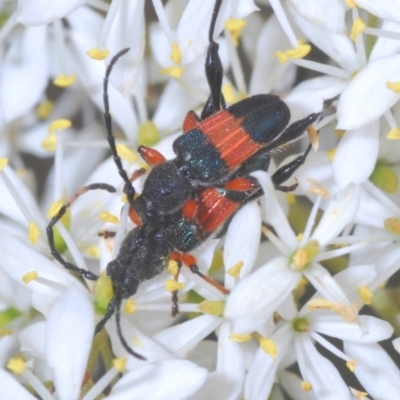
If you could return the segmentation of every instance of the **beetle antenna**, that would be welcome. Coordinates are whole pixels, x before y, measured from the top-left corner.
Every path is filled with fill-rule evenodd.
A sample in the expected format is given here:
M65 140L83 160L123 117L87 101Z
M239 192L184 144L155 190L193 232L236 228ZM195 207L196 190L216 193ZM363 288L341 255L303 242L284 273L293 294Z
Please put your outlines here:
M121 315L120 310L122 301L120 293L116 293L115 310L115 315L117 331L118 336L123 346L129 354L130 354L136 358L142 360L147 360L145 357L134 351L131 348L126 341L123 335L122 336L121 321Z

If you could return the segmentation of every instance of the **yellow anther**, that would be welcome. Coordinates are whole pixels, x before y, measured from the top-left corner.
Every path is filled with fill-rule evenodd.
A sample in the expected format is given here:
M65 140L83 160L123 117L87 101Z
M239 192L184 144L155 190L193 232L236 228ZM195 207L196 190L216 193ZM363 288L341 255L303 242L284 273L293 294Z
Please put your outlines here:
M178 282L172 279L168 279L165 284L166 290L169 292L173 292L178 290L182 290L184 287L184 283L180 282Z
M284 64L285 63L290 59L297 59L304 58L311 50L311 46L307 44L302 44L297 47L297 48L284 51L278 51L274 54L278 59L280 63Z
M310 187L308 190L308 191L310 194L314 194L320 196L322 196L326 198L329 198L330 196L328 189L321 187Z
M64 203L62 199L52 203L49 208L47 214L47 218L52 218L56 216L59 212Z
M167 268L167 272L172 275L175 276L177 275L179 271L179 267L177 261L173 260L169 260Z
M345 1L348 6L348 7L352 9L356 7L357 5L355 0L345 0Z
M240 272L244 264L242 261L240 261L226 271L227 273L228 274L233 277L236 278L240 276Z
M357 365L357 361L355 360L351 360L346 363L347 368L352 372L354 373L355 370Z
M174 78L180 78L183 74L184 70L183 67L179 66L174 66L167 68L163 68L159 71L161 75L169 75Z
M391 90L395 92L396 94L400 94L400 81L396 81L398 82L386 82L386 87Z
M261 347L263 351L269 355L272 359L275 359L278 353L278 349L277 348L276 343L273 339L269 339L264 337L260 337L259 340L260 347Z
M171 48L172 46L170 57L176 64L179 64L181 61L181 53L178 44L175 42L173 42Z
M139 164L139 168L143 169L147 171L148 171L152 168L147 164L148 163L142 162L140 163Z
M44 120L48 118L52 111L54 107L54 103L52 101L48 100L45 101L39 104L36 110L37 115L39 119Z
M206 300L201 302L198 306L199 311L200 311L206 314L222 317L224 312L225 306L225 302L223 301L216 301Z
M296 196L294 194L290 193L286 193L286 199L289 205L293 205L296 204Z
M76 76L74 75L66 75L62 74L53 80L53 84L60 87L66 87L70 86L75 82L76 78Z
M357 18L354 22L352 26L350 37L352 41L353 40L355 42L359 34L363 32L365 30L366 26L366 25L362 20L361 18Z
M384 226L387 231L395 234L400 235L400 218L395 217L391 217L384 220Z
M91 50L87 51L87 55L91 58L95 60L101 61L108 57L110 50L106 49L92 48Z
M13 372L17 374L22 374L26 369L26 364L23 358L19 356L19 357L12 358L8 361L7 366L8 369Z
M161 136L159 131L157 127L153 121L146 121L140 125L138 131L138 141L139 145L149 146L153 146L155 144L160 140ZM148 170L149 166L147 166Z
M15 171L17 175L17 176L23 180L27 177L28 174L27 169L23 168L19 168Z
M137 307L136 301L132 299L128 299L125 304L124 308L124 312L127 314L133 314L135 311Z
M71 127L72 126L72 122L70 120L66 119L59 119L52 122L49 127L48 130L49 133L53 133L53 132L66 129Z
M399 189L399 180L397 175L395 171L388 165L378 161L372 173L369 178L371 182L372 182L381 189L391 194L395 194Z
M14 332L14 330L7 328L0 328L0 339L6 336L11 336Z
M28 237L30 241L33 245L37 244L38 241L40 236L40 231L38 227L34 222L30 222L29 224L28 233Z
M352 394L356 399L361 400L367 400L368 398L368 393L366 392L362 392L350 387L351 388L349 388Z
M386 137L390 140L399 140L400 138L400 129L396 127L391 129Z
M44 139L43 140L41 143L42 148L50 152L54 152L56 148L58 140L58 138L56 134L50 134Z
M333 148L329 150L328 150L326 154L329 161L329 162L333 162L333 160L337 152L337 148Z
M126 367L127 359L124 357L120 357L122 358L117 358L113 360L113 366L118 372L122 373L125 371Z
M311 383L306 381L302 381L301 384L301 389L305 392L310 392L312 389L313 388Z
M335 129L334 132L336 136L340 139L343 137L346 131L342 129Z
M252 335L250 334L238 334L232 333L229 337L229 339L235 342L236 342L240 343L249 341L252 339Z
M0 171L2 171L8 164L8 158L4 157L0 157Z
M102 221L107 222L114 224L118 224L119 223L119 219L117 216L113 215L106 211L104 211L99 214L99 217Z
M230 33L231 34L234 46L237 47L239 43L239 39L241 35L241 33L247 22L243 19L235 18L231 18L226 21L224 25L225 27Z
M100 255L100 251L98 247L96 246L91 246L86 249L86 253L92 258L95 259L99 259Z
M27 273L22 277L23 284L24 283L26 285L28 284L32 281L37 279L38 277L38 272L36 271L31 271Z
M318 151L319 145L319 139L318 134L316 128L312 125L307 128L307 130L308 136L311 143L312 147L314 151Z
M222 93L227 104L233 104L235 99L235 91L231 83L224 83L222 86Z
M121 159L132 163L137 161L138 160L138 156L127 146L125 144L117 143L116 146L117 152Z
M128 199L126 194L124 193L121 197L121 202L126 203L128 202Z
M357 292L360 297L364 303L364 304L369 305L370 305L374 296L373 292L366 286L364 285L357 288Z

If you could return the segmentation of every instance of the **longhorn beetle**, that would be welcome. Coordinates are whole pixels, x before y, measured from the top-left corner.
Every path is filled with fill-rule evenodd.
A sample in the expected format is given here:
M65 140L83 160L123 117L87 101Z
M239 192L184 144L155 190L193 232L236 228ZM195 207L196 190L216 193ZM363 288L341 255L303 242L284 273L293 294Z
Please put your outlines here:
M119 173L124 182L124 189L130 205L130 217L138 226L129 232L123 241L117 258L108 264L106 271L113 284L114 294L106 314L96 327L97 334L115 312L118 336L126 350L132 355L140 359L146 359L131 349L121 333L120 314L121 301L135 294L140 283L159 274L171 259L185 265L227 295L227 290L201 273L193 256L187 254L211 235L216 234L243 204L260 196L262 192L258 184L249 174L258 169L268 170L271 151L300 137L310 124L336 111L332 104L335 99L327 100L322 111L311 115L288 126L290 112L287 106L277 95L258 95L243 100L227 108L221 91L223 71L218 51L218 43L213 40L215 23L223 0L216 0L209 29L209 42L205 66L206 75L211 91L200 117L190 110L183 123L183 134L172 145L177 158L168 161L156 150L142 146L137 150L152 168L146 180L141 195L137 196L131 182L145 172L138 170L129 178L117 153L112 127L108 96L108 82L113 66L129 49L124 49L114 56L107 69L104 80L104 116L109 146ZM115 188L106 184L92 184L83 188L64 205L50 222L47 228L48 239L52 255L66 268L75 272L90 280L97 280L98 276L67 262L57 250L54 243L53 227L75 200L82 194L90 190L101 189L115 193ZM271 176L276 189L284 191L293 190L297 185L286 186L282 185L305 160L311 148L309 145L306 152L278 170ZM178 313L177 298L173 295L173 314Z

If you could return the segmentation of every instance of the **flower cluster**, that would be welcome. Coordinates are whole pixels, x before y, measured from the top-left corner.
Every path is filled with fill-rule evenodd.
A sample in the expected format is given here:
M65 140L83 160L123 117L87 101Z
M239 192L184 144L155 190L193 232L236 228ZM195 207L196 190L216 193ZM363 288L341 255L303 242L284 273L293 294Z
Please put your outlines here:
M222 90L227 106L259 93L279 93L291 110L291 122L322 110L326 100L335 99L336 112L317 121L318 139L311 129L307 130L314 148L294 175L299 186L285 195L275 189L269 173L258 171L252 174L263 189L262 199L245 204L228 224L225 237L211 237L193 251L202 272L221 282L230 293L224 294L183 267L177 281L169 278L177 272L167 270L140 285L134 297L123 301L121 325L124 338L146 361L129 355L120 340L114 318L94 337L95 325L106 313L110 287L100 279L96 283L69 272L51 256L46 230L48 221L73 194L86 184L104 182L117 188L116 193L89 191L78 197L54 228L55 247L69 263L103 277L108 263L116 257L123 237L133 227L123 195L124 186L112 158L107 157L108 144L103 123L103 78L111 56L128 46L130 50L115 65L109 84L109 98L118 150L128 175L146 167L135 151L139 144L155 147L168 159L174 157L172 143L181 132L181 124L188 110L200 111L210 93L204 71L214 1L72 0L53 2L42 0L21 0L0 3L0 399L86 400L99 399L282 399L305 400L400 399L399 341L399 300L396 276L400 267L400 127L400 0L223 0L214 33L225 73ZM180 316L171 318L171 292L178 291ZM275 153L283 166L297 157L281 147ZM49 174L31 166L34 159L42 166L54 159ZM134 181L135 188L140 194L146 176Z

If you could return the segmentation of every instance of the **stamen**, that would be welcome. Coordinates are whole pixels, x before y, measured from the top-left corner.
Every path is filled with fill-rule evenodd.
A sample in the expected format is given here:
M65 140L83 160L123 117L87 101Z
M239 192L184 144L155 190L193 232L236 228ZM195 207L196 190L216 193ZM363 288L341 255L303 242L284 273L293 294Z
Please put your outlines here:
M289 252L289 248L274 234L265 226L262 227L262 232L283 254L288 254Z
M33 222L30 222L29 224L28 233L28 237L30 241L33 245L36 245L38 243L40 236L40 230L38 226Z
M180 78L183 74L184 70L183 67L179 66L172 66L174 67L164 68L160 69L159 73L162 75L169 75L174 78Z
M137 308L137 304L136 304L135 300L132 299L128 299L125 304L124 308L124 312L127 314L133 314Z
M368 180L363 183L363 187L374 197L378 200L378 201L386 210L388 212L392 215L398 215L399 213L399 209L395 203L394 203L380 190L371 182Z
M114 242L113 256L114 260L117 256L119 252L121 244L125 234L126 225L127 223L130 206L127 202L126 202L122 208L122 211L120 217L120 222L117 228L117 230Z
M161 2L161 0L151 0L153 1L153 5L158 18L161 26L163 30L166 35L168 40L171 45L172 46L174 42L176 42L174 33L173 33L171 29L163 6Z
M364 31L365 34L367 34L380 37L399 41L400 39L400 33L398 32L384 30L370 27L366 27Z
M121 159L122 159L131 163L138 161L138 157L129 147L124 144L120 143L117 143L116 146L117 152Z
M328 150L326 154L327 154L328 161L332 163L337 152L337 148L333 148L329 150Z
M54 104L53 102L49 100L45 100L39 104L36 110L36 113L39 119L43 120L47 119L50 115L54 108Z
M352 372L354 373L355 370L357 365L357 361L355 360L351 360L346 363L346 367Z
M329 351L337 357L347 362L351 362L352 361L349 356L348 356L343 352L323 337L318 333L314 331L310 330L310 336L318 342L318 343Z
M309 216L307 222L306 226L304 231L302 240L300 244L301 247L305 245L309 240L311 231L315 224L316 217L319 209L322 198L323 197L319 196L316 199Z
M235 47L234 38L233 40L232 36L227 34L226 36L227 40L227 44L229 56L230 57L233 76L239 92L245 93L247 91L245 82L244 75L242 68L237 51L237 47Z
M115 0L110 3L110 5L99 37L97 49L99 49L101 53L102 52L108 51L105 47L106 40L116 16L119 8L120 6L121 0Z
M179 271L179 267L177 261L173 260L169 260L167 268L167 272L172 275L175 276L177 275Z
M50 206L47 213L47 218L52 218L56 216L60 210L64 203L63 199L60 199L60 200L53 202Z
M305 57L311 50L311 46L307 44L301 44L294 48L283 51L278 51L274 54L282 64L283 64L289 61L289 59L300 59Z
M310 392L313 388L312 384L310 382L306 381L302 381L301 384L301 389L305 392Z
M362 392L350 387L349 386L350 392L351 390L352 395L356 397L356 399L361 400L368 400L368 393L366 392Z
M278 353L278 349L276 345L276 343L273 339L269 339L265 337L260 337L259 339L259 343L262 350L270 356L273 360L276 359Z
M364 303L364 304L369 305L372 303L372 299L374 296L373 292L367 287L367 286L363 285L357 288L357 292Z
M291 62L296 65L318 72L335 77L343 79L349 79L349 72L346 71L340 68L324 64L309 60L301 59L292 59Z
M389 132L386 137L390 140L399 140L400 138L400 129L396 127L393 127Z
M27 273L22 277L23 284L24 283L26 285L28 284L32 281L37 279L38 277L39 276L37 271L32 271Z
M307 307L309 310L328 309L337 314L341 316L346 322L353 323L357 322L357 313L352 306L346 304L334 302L324 299L318 298L320 299L312 299L307 303Z
M110 50L107 49L93 48L88 51L87 50L87 55L91 58L98 61L101 61L108 57Z
M360 34L365 30L366 26L366 25L362 19L358 17L358 18L354 20L351 30L351 32L350 37L352 41L356 42L357 39L359 34Z
M69 128L72 126L72 122L70 120L66 119L60 119L53 121L50 125L47 132L51 133Z
M206 314L222 317L224 313L225 306L225 302L223 301L216 301L206 300L201 302L198 306L198 310Z
M239 277L240 276L240 272L244 264L242 261L240 261L226 271L226 273L235 278Z
M232 333L229 337L229 339L235 342L241 343L246 342L252 340L252 335L250 334L238 334Z
M231 18L226 21L224 25L227 31L229 31L231 37L234 45L236 47L238 47L239 43L239 39L241 35L241 33L243 29L246 25L247 24L246 20L239 18Z
M400 94L400 81L393 82L387 81L386 83L386 87L391 90L397 94Z
M296 47L298 43L297 39L294 33L286 16L280 1L278 0L270 0L270 4L273 9L276 16L281 26L293 47Z
M178 290L182 290L184 287L184 283L180 282L178 282L172 279L168 279L165 284L165 287L168 292L173 292Z
M116 225L119 224L119 220L117 216L113 215L110 213L106 211L104 211L99 214L99 217L102 221L111 223Z
M161 136L159 131L157 127L153 121L145 121L139 126L138 133L138 141L139 145L149 146L150 147L154 145L160 141Z
M172 42L171 46L172 46L170 57L176 64L179 64L181 61L181 53L177 42Z
M393 233L397 235L400 235L400 218L395 217L391 217L384 220L384 226L387 231L391 233Z

